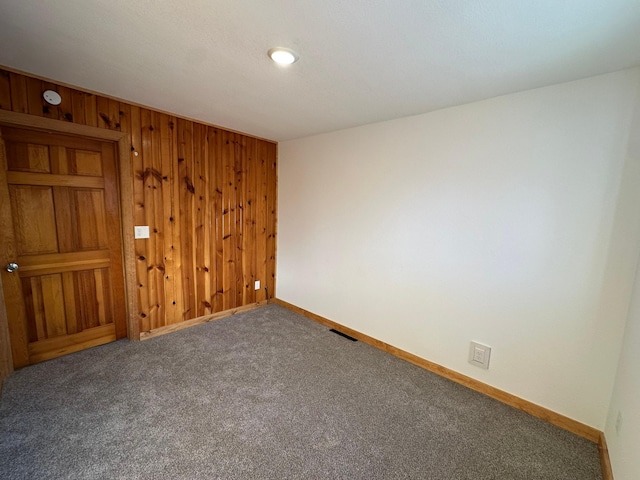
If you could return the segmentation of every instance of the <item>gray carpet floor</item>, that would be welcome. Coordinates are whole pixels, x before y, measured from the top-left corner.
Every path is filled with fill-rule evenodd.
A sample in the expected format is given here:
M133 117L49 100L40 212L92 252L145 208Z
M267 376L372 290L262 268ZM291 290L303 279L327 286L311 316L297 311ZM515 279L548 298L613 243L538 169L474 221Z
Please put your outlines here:
M23 369L7 379L0 401L0 477L4 479L459 479L510 479L588 480L601 478L596 445L528 415L359 342L352 342L307 319L275 305L142 342L119 341Z

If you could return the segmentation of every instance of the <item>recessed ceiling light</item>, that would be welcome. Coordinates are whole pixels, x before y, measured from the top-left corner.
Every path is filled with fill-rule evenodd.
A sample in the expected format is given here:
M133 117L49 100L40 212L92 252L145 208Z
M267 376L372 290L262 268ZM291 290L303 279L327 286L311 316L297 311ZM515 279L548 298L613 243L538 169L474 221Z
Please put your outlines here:
M296 62L299 58L297 54L293 51L289 49L277 47L278 48L273 48L268 51L269 57L275 62L281 65L288 65Z

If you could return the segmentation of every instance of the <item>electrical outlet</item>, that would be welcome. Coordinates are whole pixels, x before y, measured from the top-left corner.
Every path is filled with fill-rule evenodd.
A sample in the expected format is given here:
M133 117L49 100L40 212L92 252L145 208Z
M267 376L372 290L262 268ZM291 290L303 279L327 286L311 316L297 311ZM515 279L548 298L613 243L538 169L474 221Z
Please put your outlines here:
M472 341L470 343L468 361L472 364L480 367L484 369L489 369L489 364L491 352L491 347Z
M259 290L261 285L261 284L260 280L256 280L254 286L254 290Z
M623 417L622 419L622 414L619 410L617 417L615 426L617 435L620 435L622 427L622 423Z
M485 359L485 350L480 348L476 346L473 350L473 361L479 363L484 364L485 362L484 357Z

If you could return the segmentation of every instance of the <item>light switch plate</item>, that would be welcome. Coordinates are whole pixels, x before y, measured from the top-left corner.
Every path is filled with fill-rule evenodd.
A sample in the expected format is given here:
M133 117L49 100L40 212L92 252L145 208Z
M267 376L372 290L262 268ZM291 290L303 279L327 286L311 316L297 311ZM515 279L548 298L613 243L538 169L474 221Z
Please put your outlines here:
M254 290L259 290L260 288L261 283L260 280L256 280L258 281L255 281L254 286Z
M144 239L149 238L150 235L149 230L149 226L135 226L134 229L134 238L137 239Z

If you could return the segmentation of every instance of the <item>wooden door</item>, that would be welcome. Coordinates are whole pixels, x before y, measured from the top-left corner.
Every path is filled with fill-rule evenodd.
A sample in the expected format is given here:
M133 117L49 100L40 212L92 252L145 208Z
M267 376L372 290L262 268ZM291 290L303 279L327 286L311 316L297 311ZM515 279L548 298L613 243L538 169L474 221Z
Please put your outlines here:
M4 127L0 127L0 226L2 281L7 310L14 368L20 367L112 341L126 336L126 316L116 161L114 144L86 138ZM11 274L3 268L8 262L16 262L20 268Z

